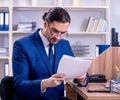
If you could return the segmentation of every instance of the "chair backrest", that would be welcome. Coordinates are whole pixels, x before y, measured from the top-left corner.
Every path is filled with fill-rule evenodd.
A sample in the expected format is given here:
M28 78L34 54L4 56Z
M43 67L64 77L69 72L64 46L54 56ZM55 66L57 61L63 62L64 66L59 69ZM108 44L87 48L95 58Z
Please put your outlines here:
M1 100L13 100L14 87L13 84L13 77L11 76L7 76L5 77L1 80L0 89L1 96Z

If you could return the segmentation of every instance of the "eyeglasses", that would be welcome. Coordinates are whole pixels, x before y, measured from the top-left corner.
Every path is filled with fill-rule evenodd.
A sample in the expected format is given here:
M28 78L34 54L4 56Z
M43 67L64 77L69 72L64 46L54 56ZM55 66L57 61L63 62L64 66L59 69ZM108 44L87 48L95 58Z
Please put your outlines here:
M54 28L50 28L49 26L49 28L51 35L52 35L56 37L68 37L68 32L67 31L65 32L61 32Z

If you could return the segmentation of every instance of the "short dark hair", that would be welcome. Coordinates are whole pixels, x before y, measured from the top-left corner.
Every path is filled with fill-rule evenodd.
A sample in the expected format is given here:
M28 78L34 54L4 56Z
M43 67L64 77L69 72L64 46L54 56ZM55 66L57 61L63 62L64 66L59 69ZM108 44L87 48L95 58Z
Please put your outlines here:
M55 21L63 23L69 22L70 24L71 20L69 13L64 9L60 7L53 7L55 8L51 8L48 12L45 12L42 18L44 19L42 20L47 20L48 22L49 23L53 23L51 22Z

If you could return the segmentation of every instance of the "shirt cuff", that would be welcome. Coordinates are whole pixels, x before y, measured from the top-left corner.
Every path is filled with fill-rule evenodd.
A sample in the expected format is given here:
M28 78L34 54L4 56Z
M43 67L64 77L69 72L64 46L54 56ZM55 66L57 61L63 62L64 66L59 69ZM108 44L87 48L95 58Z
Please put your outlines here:
M41 93L45 93L46 91L46 89L43 90L42 87L42 80L41 82Z

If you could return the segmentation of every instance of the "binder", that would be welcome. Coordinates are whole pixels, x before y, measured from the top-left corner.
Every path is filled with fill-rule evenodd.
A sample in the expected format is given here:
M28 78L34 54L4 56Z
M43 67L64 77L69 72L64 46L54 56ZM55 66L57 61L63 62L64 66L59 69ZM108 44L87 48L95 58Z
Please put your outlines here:
M4 22L5 20L4 25L4 30L7 31L9 30L9 12L4 12L4 18L5 18Z
M0 31L3 31L4 29L4 13L2 12L0 12Z
M118 36L118 32L115 31L115 28L112 28L111 31L111 46L119 46Z
M0 12L0 31L8 31L9 29L9 12Z

